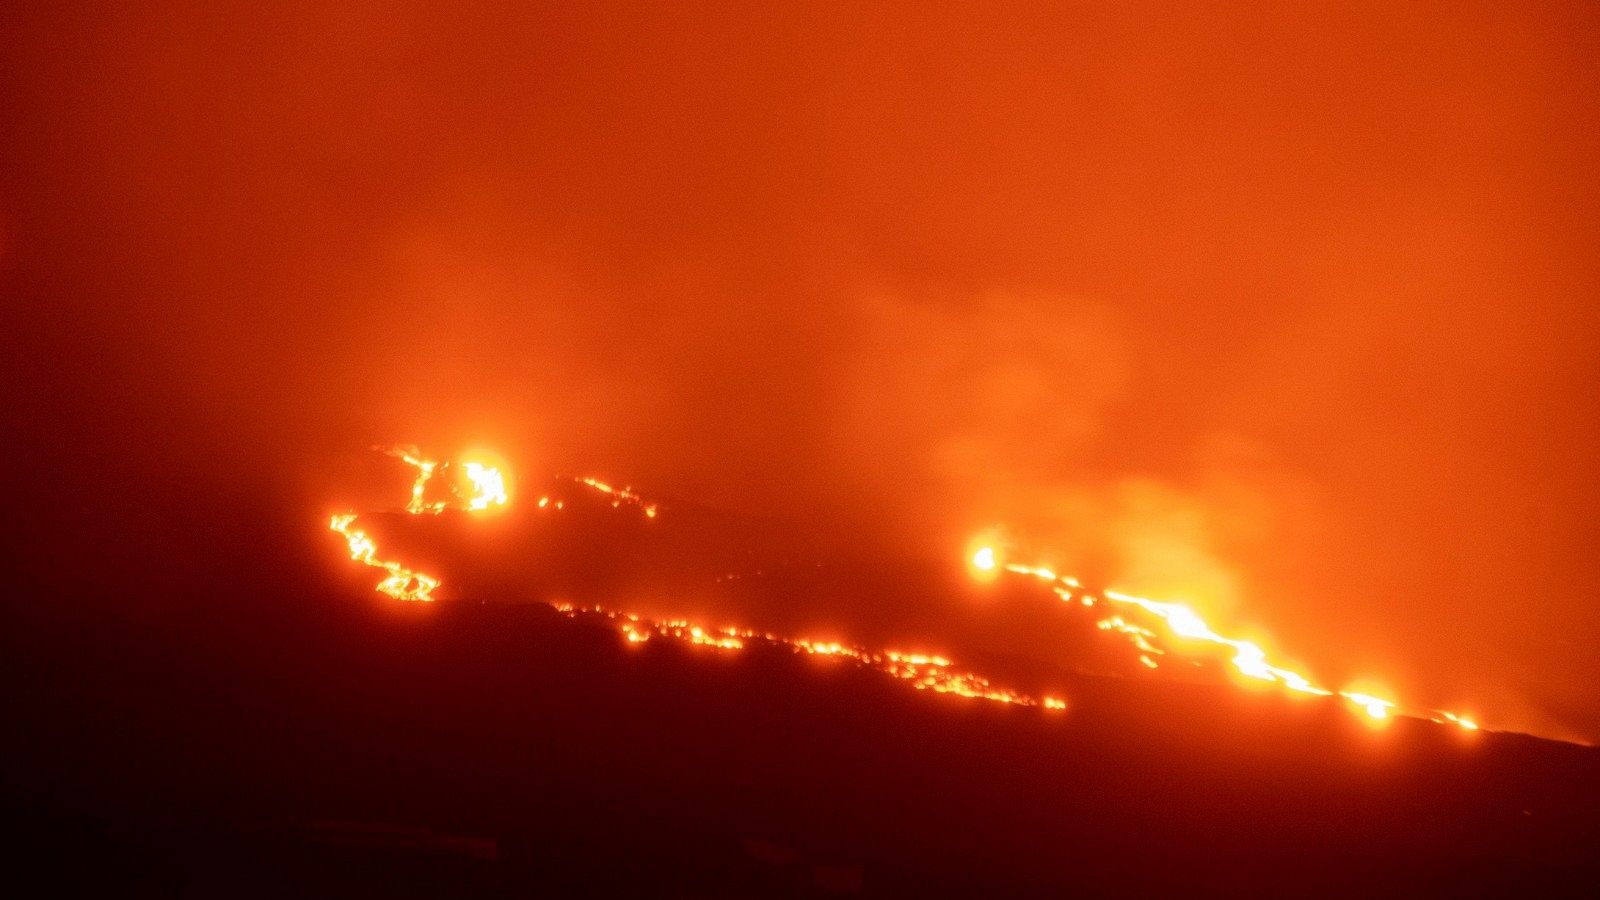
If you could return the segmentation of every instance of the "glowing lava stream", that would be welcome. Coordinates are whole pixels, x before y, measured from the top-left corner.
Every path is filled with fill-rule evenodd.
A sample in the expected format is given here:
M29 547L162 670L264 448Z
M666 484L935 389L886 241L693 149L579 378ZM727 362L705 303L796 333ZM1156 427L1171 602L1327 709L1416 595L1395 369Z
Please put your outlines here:
M440 579L406 568L397 562L376 558L377 546L366 532L354 527L356 514L342 514L332 516L329 528L345 538L352 559L369 566L383 569L390 574L376 585L377 590L399 600L416 601L433 601L432 591L440 586Z
M582 607L554 601L550 605L569 618L591 616L612 626L633 646L657 637L725 651L740 651L756 643L786 648L796 653L840 659L887 674L918 689L1021 706L1037 706L1047 710L1064 710L1067 702L1054 696L1035 697L996 686L984 677L954 669L951 661L940 656L887 650L875 651L834 641L815 641L732 627L711 628L680 620L656 620L596 606ZM449 486L450 500L426 500L430 482L444 466L409 447L383 450L418 469L406 510L413 515L438 514L450 508L478 511L509 505L504 476L498 469L477 462L463 461L460 467L472 491L464 494L458 485ZM345 538L351 559L389 572L375 589L399 601L432 601L441 580L378 557L376 544L366 532L355 527L356 513L333 515L329 528ZM626 504L637 506L648 520L657 518L661 509L628 488L619 488L591 478L572 478L576 482L608 496L614 509ZM562 509L563 503L543 496L537 504L540 509Z
M398 600L432 602L433 592L442 584L438 578L411 569L395 561L378 558L376 544L367 532L355 526L357 513L332 515L329 527L345 539L351 558L366 565L385 570L388 574L375 589ZM449 492L464 509L479 511L495 506L505 506L509 501L503 475L498 469L473 461L463 461L463 476L473 489L470 494L463 495L459 485L450 485ZM453 505L451 500L426 500L428 485L441 466L437 461L424 458L415 447L380 448L386 454L400 458L417 469L406 511L414 515L441 513Z
M1327 697L1337 696L1355 705L1372 720L1387 720L1392 713L1425 719L1441 724L1453 724L1472 732L1480 728L1472 719L1447 711L1424 708L1401 708L1397 702L1365 693L1346 690L1335 691L1318 686L1303 674L1269 664L1264 650L1253 642L1226 637L1214 631L1192 608L1179 603L1157 601L1108 589L1095 594L1085 590L1077 579L1060 575L1048 568L1003 562L994 546L979 546L969 559L973 570L985 574L1003 571L1033 578L1049 585L1062 602L1091 607L1100 604L1116 604L1141 610L1163 624L1172 637L1201 641L1232 649L1231 663L1244 677L1279 684L1291 692ZM1157 658L1169 652L1159 645L1156 632L1114 613L1098 621L1098 628L1122 634L1140 653L1138 661L1149 669L1159 668Z
M1052 697L1036 698L995 686L980 675L955 671L948 659L932 655L870 650L853 645L786 637L734 627L712 628L680 620L655 620L616 610L554 602L549 604L567 617L592 616L610 624L633 645L658 637L726 651L738 651L756 642L785 647L796 653L843 659L909 683L917 689L1053 710L1065 709L1065 701ZM1062 601L1089 607L1111 603L1144 613L1175 638L1199 641L1230 648L1232 666L1244 677L1281 685L1292 693L1344 699L1378 722L1400 714L1475 731L1480 728L1473 720L1448 711L1400 706L1397 702L1366 693L1320 687L1303 674L1268 663L1265 651L1254 642L1226 637L1212 629L1193 609L1180 603L1157 601L1113 590L1089 592L1077 580L1046 568L1005 562L993 546L979 546L970 558L971 567L982 575L1012 573L1045 582ZM502 471L477 461L461 460L461 478L447 487L447 499L428 500L429 486L437 473L451 466L423 457L414 447L385 449L418 470L405 511L414 515L439 514L449 508L477 512L510 504ZM356 527L356 513L333 515L329 527L345 539L351 559L388 572L375 589L400 601L432 601L441 580L378 556L376 544L364 530ZM1154 670L1169 652L1155 630L1113 613L1097 621L1099 629L1121 633L1139 652L1139 663ZM618 488L596 479L572 477L573 481L607 496L613 509L632 504L653 521L661 509L628 488ZM538 508L560 510L563 501L540 498Z

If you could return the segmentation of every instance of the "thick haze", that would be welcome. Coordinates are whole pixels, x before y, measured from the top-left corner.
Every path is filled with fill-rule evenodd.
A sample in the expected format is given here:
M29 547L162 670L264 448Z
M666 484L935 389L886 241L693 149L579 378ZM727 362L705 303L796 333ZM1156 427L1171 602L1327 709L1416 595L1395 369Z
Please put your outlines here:
M1223 623L1257 633L1331 684L1366 676L1411 702L1479 713L1486 722L1600 740L1595 388L1600 387L1600 18L1588 4L1394 7L1390 4L1105 5L822 7L491 7L264 2L229 14L214 2L102 11L0 12L0 285L3 292L12 520L32 573L64 585L177 578L206 555L248 571L268 567L260 540L313 541L324 510L343 501L337 470L374 442L495 446L525 471L583 471L734 509L762 509L953 565L972 533L997 524L1041 557L1130 589L1190 598Z

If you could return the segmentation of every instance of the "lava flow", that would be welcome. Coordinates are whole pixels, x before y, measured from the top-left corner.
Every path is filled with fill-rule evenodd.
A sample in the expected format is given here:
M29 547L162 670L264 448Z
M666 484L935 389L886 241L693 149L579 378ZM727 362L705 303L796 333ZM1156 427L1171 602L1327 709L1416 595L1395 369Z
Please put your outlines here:
M1336 696L1348 701L1372 720L1381 721L1400 714L1475 731L1480 727L1475 721L1455 713L1420 707L1402 707L1395 701L1352 690L1332 690L1313 683L1306 675L1268 663L1264 649L1250 641L1226 637L1212 629L1192 608L1180 603L1157 601L1109 589L1096 592L1087 591L1076 578L1060 575L1049 568L1002 562L999 550L988 544L978 546L970 558L971 569L981 577L990 577L1002 571L1033 578L1047 584L1061 601L1089 607L1105 604L1130 608L1130 614L1143 614L1152 624L1165 629L1169 637L1207 643L1231 649L1231 665L1245 678L1282 685L1289 692L1326 697ZM1122 634L1139 652L1138 661L1150 670L1160 667L1158 659L1170 653L1155 630L1113 613L1097 621L1098 628Z
M1088 591L1078 580L1047 568L1004 561L998 548L984 543L971 552L970 565L976 575L987 578L1007 573L1025 576L1047 584L1060 601L1085 607L1116 606L1145 621L1143 625L1115 611L1098 620L1096 627L1123 635L1138 652L1138 661L1148 669L1160 668L1162 657L1181 657L1168 643L1178 639L1220 646L1231 652L1230 664L1242 677L1278 685L1295 694L1342 698L1375 722L1403 715L1477 731L1478 723L1456 713L1420 707L1402 707L1398 702L1360 691L1326 689L1304 674L1271 664L1259 644L1218 634L1195 610L1178 602L1158 601L1113 590ZM657 620L607 608L554 602L549 604L568 617L588 616L613 626L631 645L661 638L732 652L760 643L814 656L839 658L889 675L922 690L1054 710L1065 709L1065 702L1055 697L1039 698L998 687L982 676L955 670L950 660L934 655L872 650L853 645L788 637L736 627L713 627L680 620ZM417 469L406 511L414 515L439 514L449 509L477 512L509 504L504 475L499 469L471 459L452 464L425 458L414 448L386 449ZM388 572L375 589L400 601L433 601L440 579L378 556L376 544L365 531L356 527L356 513L333 515L330 528L345 538L351 559ZM606 496L615 509L629 504L651 520L658 518L660 507L627 488L619 488L592 478L571 479ZM541 497L538 508L558 511L564 503ZM440 489L435 476L444 471L459 472Z
M414 467L419 471L413 482L406 511L414 515L437 514L455 506L475 511L506 505L509 501L503 474L496 468L476 461L463 461L461 466L462 478L471 491L463 492L463 484L457 483L448 485L446 498L429 500L430 484L441 467L440 462L424 458L415 447L380 448ZM377 590L398 600L431 602L435 599L432 592L442 584L438 578L409 568L396 561L383 559L378 556L376 543L366 531L356 527L357 513L332 515L329 527L345 539L351 559L388 572L387 576L375 586Z
M437 578L406 568L397 562L378 558L376 544L365 531L354 527L357 516L353 514L339 514L331 517L330 528L345 538L352 559L369 566L383 569L390 574L376 585L377 590L399 600L416 601L433 601L432 593L441 583Z
M712 627L681 620L658 620L596 606L581 607L563 602L548 604L570 618L589 617L615 628L631 646L659 638L725 651L739 651L759 643L816 657L836 658L889 675L920 690L1056 711L1066 709L1066 700L1051 696L1037 697L996 686L983 676L954 669L952 661L941 656L888 650L876 651L836 641L816 641L733 627ZM509 505L503 472L480 462L464 460L459 463L462 479L449 485L443 497L436 499L435 474L457 466L423 457L414 447L384 449L417 469L406 511L414 515L439 514L450 508L472 512ZM389 572L375 589L400 601L433 601L441 580L378 557L376 544L366 532L355 527L356 513L333 515L330 528L346 539L351 559ZM628 505L638 508L647 519L657 519L661 508L628 488L618 488L593 478L575 478L571 480L607 496L613 509ZM537 501L539 509L560 510L565 505L546 496Z

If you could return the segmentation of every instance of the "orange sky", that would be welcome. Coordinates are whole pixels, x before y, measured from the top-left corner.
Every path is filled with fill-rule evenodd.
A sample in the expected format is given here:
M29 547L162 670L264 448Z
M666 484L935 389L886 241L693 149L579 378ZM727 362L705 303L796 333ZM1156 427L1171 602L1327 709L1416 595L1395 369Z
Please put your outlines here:
M526 468L583 471L740 508L770 504L930 558L997 522L1059 562L1140 591L1187 596L1231 623L1258 630L1330 683L1366 676L1419 703L1477 712L1487 721L1600 740L1595 468L1600 209L1600 18L1588 4L1306 4L860 5L539 7L265 2L243 15L203 2L140 12L9 11L0 23L0 320L19 342L7 361L14 460L39 473L29 503L55 496L159 535L196 495L243 506L326 496L320 460L376 442L493 443ZM128 496L166 509L151 527Z

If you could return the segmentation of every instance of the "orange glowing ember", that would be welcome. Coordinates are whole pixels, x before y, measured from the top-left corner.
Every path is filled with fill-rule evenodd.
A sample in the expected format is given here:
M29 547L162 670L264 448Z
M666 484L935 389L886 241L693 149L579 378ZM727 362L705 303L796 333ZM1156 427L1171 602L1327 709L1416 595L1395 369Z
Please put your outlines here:
M1080 602L1085 608L1108 602L1141 612L1150 624L1164 628L1167 638L1219 645L1231 651L1230 663L1241 677L1281 685L1287 692L1344 699L1376 723L1387 719L1394 713L1444 724L1448 723L1473 732L1480 728L1474 721L1454 713L1419 707L1402 709L1397 702L1361 692L1346 690L1335 691L1316 685L1304 674L1268 663L1266 652L1256 643L1220 635L1191 608L1181 603L1157 601L1108 589L1095 594L1084 590L1078 580L1041 567L1005 562L1003 571L1029 577L1050 585L1053 592L1064 603ZM1171 652L1154 629L1112 613L1096 622L1099 629L1120 634L1139 651L1138 660L1145 668L1156 669L1161 665L1157 660ZM997 549L988 545L978 548L972 559L973 568L988 572L1000 564Z
M630 645L641 645L657 637L724 651L739 651L758 643L818 657L836 658L889 675L919 690L1055 711L1065 710L1067 701L1056 697L1035 698L1020 692L995 686L986 677L954 669L953 661L938 655L887 650L875 651L835 641L816 641L733 627L711 627L680 620L657 620L596 606L582 607L553 601L549 605L570 618L586 616L611 624ZM394 448L384 450L418 469L406 510L413 515L438 514L447 509L481 510L509 503L502 471L474 461L460 464L472 492L464 493L452 486L450 498L427 500L435 474L450 466L422 456L415 448ZM365 532L354 527L356 513L334 516L330 527L346 539L352 559L387 571L390 575L377 585L379 591L398 600L432 601L440 580L377 557L377 546ZM657 518L659 507L628 488L618 488L592 478L572 479L611 498L611 507L635 506L649 519ZM542 496L536 505L541 509L561 509L563 503Z
M625 487L619 488L590 477L575 477L571 480L595 490L610 497L612 508L619 508L625 503L638 507L647 518L656 518L659 511L658 505L647 501L630 488Z
M846 660L856 665L875 670L909 683L914 689L1023 706L1038 706L1048 710L1065 710L1066 701L1051 697L1037 700L1025 694L995 686L983 676L954 670L952 661L941 656L888 650L874 651L836 641L816 641L733 627L709 628L681 620L656 620L597 606L580 607L564 603L551 603L552 607L571 618L587 616L610 623L631 644L641 644L658 637L724 650L742 650L756 643L786 648L795 653Z

